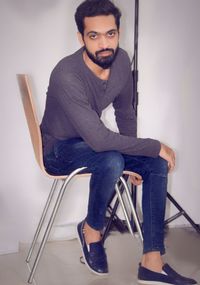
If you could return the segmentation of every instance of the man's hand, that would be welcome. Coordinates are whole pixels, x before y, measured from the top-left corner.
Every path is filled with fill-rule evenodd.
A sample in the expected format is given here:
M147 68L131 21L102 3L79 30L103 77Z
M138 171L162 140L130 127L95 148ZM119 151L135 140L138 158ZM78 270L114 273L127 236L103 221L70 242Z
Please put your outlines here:
M170 172L174 169L175 165L175 154L173 150L169 147L162 143L161 144L161 149L159 155L161 157L167 161L168 163L169 170Z
M128 174L129 176L130 181L133 185L137 186L142 184L143 180L142 181L142 176L134 172L128 171L124 171L124 174Z
M143 180L142 181L142 176L141 176L138 174L136 173L134 173L130 175L129 176L130 181L133 185L137 186L142 184Z

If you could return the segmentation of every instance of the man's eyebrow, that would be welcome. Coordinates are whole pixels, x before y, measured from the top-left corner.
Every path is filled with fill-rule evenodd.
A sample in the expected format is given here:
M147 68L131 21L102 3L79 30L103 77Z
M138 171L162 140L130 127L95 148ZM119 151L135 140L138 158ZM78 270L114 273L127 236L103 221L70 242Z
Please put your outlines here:
M112 29L108 31L105 33L113 32L117 32L119 30L115 29Z
M90 31L85 35L94 34L98 34L98 32L94 31Z
M102 34L96 31L90 31L85 35L96 34ZM110 29L112 30L108 30L105 34L112 32L117 32L117 29Z

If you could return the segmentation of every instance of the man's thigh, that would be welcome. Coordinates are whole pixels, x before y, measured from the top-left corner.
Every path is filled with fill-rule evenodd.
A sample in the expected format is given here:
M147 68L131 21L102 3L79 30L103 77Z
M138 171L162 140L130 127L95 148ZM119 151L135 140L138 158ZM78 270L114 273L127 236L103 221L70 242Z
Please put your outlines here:
M141 156L137 156L127 155L123 154L124 159L125 163L125 170L131 171L135 172L139 174L144 178L147 176L151 173L162 175L167 175L168 169L167 162L159 156L155 158L151 157Z
M114 151L96 152L87 144L80 138L74 138L67 140L59 141L55 144L53 152L44 158L45 165L49 173L59 175L63 175L68 174L77 168L82 167L86 167L88 168L83 172L87 173L92 173L96 171L100 170L111 164L116 166L119 160L124 166L122 155L118 152ZM113 167L113 171L115 170Z

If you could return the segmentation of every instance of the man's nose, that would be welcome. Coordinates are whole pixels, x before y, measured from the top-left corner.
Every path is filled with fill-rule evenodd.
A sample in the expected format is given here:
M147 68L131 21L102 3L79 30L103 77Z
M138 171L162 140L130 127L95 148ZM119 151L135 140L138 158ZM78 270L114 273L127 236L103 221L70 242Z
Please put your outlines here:
M109 43L105 35L101 35L100 39L99 40L99 48L101 49L105 49L109 47Z

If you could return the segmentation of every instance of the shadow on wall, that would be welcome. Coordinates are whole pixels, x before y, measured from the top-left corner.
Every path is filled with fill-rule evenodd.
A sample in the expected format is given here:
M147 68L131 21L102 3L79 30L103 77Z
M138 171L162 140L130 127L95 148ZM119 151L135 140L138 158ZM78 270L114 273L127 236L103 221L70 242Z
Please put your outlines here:
M54 7L60 3L60 0L35 0L31 1L23 0L7 0L7 4L9 4L17 11L24 16L28 17L28 18L37 16L45 11Z

